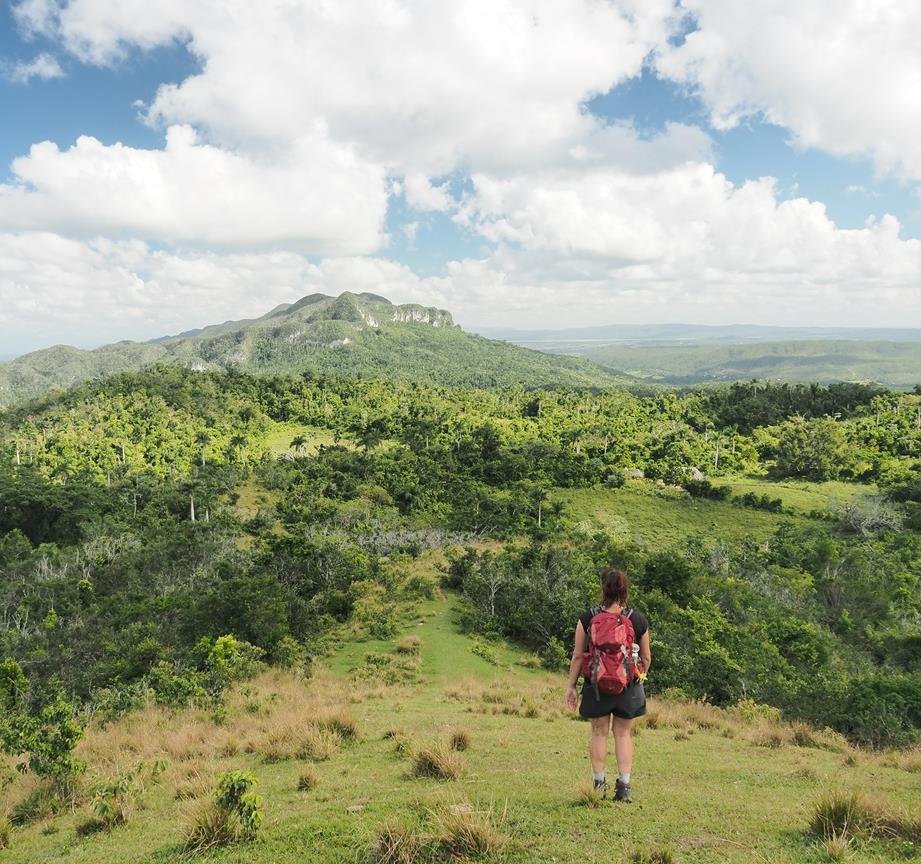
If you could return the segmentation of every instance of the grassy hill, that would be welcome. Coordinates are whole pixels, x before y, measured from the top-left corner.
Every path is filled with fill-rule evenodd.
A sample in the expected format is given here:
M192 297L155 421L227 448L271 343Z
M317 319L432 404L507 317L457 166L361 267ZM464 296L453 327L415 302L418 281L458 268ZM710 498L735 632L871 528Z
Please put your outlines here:
M865 790L903 831L921 831L906 814L916 800L920 753L861 753L835 737L746 709L723 711L696 703L654 700L636 732L635 804L600 803L585 793L587 728L562 709L563 676L535 669L526 655L502 643L485 652L458 630L458 601L451 596L423 602L404 616L401 631L389 640L352 641L345 632L310 681L282 670L270 670L233 690L220 717L203 710L170 712L153 706L104 727L92 726L79 751L90 766L72 811L42 812L40 803L22 804L34 790L29 777L12 777L2 795L25 824L12 829L3 861L132 864L190 860L260 864L365 862L415 864L469 860L533 864L584 861L776 864L852 859L870 863L913 859L917 848L910 839L883 832L846 840L841 856L807 831L817 801L827 790ZM182 848L188 821L210 793L219 772L244 768L257 776L266 818L257 840L190 855ZM141 762L149 766L162 759L162 775L133 792L125 825L94 831L88 789ZM469 745L463 752L435 750L452 779L416 776L414 758L427 747L456 738ZM386 674L355 681L372 656L407 680L386 684ZM488 851L462 855L472 838Z
M317 294L277 307L258 319L231 321L147 343L121 342L88 351L62 345L28 354L0 366L0 408L86 380L128 370L137 370L157 362L178 363L192 369L236 368L261 373L317 372L461 386L498 386L518 384L529 386L607 386L627 380L584 359L549 355L467 333L454 324L447 311L410 304L396 306L378 295L346 293L336 297Z
M897 389L911 389L921 383L921 343L841 340L800 340L776 342L758 342L742 344L700 344L612 345L590 348L578 353L597 363L649 381L677 385L757 379L802 382L876 381Z

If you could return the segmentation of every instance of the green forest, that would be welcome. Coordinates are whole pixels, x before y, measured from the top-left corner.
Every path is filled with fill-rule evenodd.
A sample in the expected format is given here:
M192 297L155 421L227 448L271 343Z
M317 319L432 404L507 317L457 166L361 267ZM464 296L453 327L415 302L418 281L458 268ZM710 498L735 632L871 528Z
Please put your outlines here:
M612 391L450 388L346 378L265 376L161 366L92 383L5 412L0 429L0 590L5 750L31 757L38 772L69 771L72 747L89 717L116 717L142 704L212 704L229 680L227 668L259 659L272 663L309 662L346 621L365 620L376 637L392 632L401 597L431 596L432 583L394 582L392 563L439 547L449 550L441 581L464 598L467 626L487 641L500 635L521 643L553 670L566 665L575 618L594 599L599 568L615 563L632 573L636 604L651 617L656 668L650 688L726 706L750 699L873 746L916 741L921 718L921 398L861 385L803 386L750 383L699 392L641 395ZM704 511L710 518L675 539L643 530L643 515L631 507L635 532L610 532L571 505L575 493L599 500L628 491L676 525ZM789 494L812 483L845 490L820 507ZM751 535L732 529L749 515L765 519Z

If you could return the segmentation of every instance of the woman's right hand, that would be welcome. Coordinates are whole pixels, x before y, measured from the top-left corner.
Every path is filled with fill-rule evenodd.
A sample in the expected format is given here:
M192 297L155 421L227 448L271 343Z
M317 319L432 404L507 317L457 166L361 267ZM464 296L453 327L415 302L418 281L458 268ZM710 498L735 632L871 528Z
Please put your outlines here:
M565 697L567 708L572 711L576 710L578 703L578 693L575 685L569 684L567 688Z

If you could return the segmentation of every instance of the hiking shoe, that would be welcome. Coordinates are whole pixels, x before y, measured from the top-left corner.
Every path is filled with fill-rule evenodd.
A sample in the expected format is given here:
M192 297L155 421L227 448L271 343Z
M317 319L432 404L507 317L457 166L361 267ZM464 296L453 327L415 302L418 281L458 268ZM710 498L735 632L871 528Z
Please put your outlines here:
M632 789L630 783L624 783L618 780L615 786L615 791L614 800L632 804Z
M602 800L606 799L609 789L609 785L606 779L602 780L593 780L593 787L594 791L599 792L601 795Z

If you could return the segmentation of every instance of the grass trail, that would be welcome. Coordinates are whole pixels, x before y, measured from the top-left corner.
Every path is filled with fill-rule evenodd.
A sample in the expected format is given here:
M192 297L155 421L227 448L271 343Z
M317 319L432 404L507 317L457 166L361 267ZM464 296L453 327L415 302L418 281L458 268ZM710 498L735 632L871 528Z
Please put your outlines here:
M268 816L262 836L254 843L213 850L192 860L262 864L366 862L369 848L383 823L394 817L419 826L433 809L467 803L503 816L509 844L489 861L516 863L628 864L636 849L670 849L681 864L819 862L828 860L803 834L814 798L828 787L871 789L873 796L908 806L917 799L921 775L885 765L880 758L802 747L762 748L741 737L682 724L641 728L636 738L635 803L590 810L575 802L578 784L587 776L586 726L560 710L563 678L516 664L525 656L510 646L497 647L498 666L472 653L473 641L457 630L458 601L450 598L425 602L402 629L421 638L420 683L383 689L357 684L347 674L369 651L392 653L396 640L357 643L346 640L328 663L329 671L302 685L286 673L270 671L236 695L225 727L209 727L206 714L196 720L205 728L200 740L188 734L189 715L129 720L91 736L112 735L113 759L128 767L158 733L175 744L165 782L151 789L125 826L80 839L74 828L89 816L89 805L13 832L11 849L0 851L0 862L78 864L164 864L181 860L182 818L189 804L176 799L176 788L195 781L205 791L218 771L242 767L257 773ZM258 746L247 752L247 730L260 724L309 723L309 709L286 713L285 704L302 690L305 697L350 703L361 739L342 746L330 759L313 765L320 781L312 792L298 792L297 783L306 763L294 757L269 764ZM395 751L393 732L421 745L443 737L453 725L466 726L472 739L459 780L413 779L408 758ZM870 864L894 860L893 845L862 844L855 859ZM899 849L900 860L910 860L917 850Z

